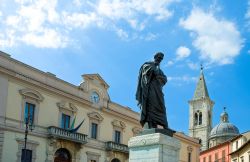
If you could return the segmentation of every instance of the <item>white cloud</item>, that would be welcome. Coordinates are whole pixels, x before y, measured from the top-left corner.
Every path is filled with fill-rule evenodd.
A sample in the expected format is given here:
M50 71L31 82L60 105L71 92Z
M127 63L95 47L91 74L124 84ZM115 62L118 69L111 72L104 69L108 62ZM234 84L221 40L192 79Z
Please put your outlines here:
M68 42L68 38L61 33L56 27L48 27L60 23L60 15L56 12L57 0L39 0L35 1L21 0L16 0L20 8L16 11L16 15L8 15L5 21L6 27L5 32L6 34L1 36L1 40L0 46L5 47L11 47L17 44L23 43L37 47L42 48L60 48L65 47Z
M168 78L169 82L174 83L180 85L182 85L184 83L188 84L189 83L196 82L197 81L197 77L193 77L188 75L182 75L184 76L179 76L177 77L173 76L169 76Z
M79 0L73 0L73 3L77 6L79 7L82 6L82 2Z
M14 27L18 28L18 26L20 23L20 17L16 16L11 16L7 17L6 21L6 25L10 26L16 28Z
M173 65L174 63L175 62L171 60L167 62L166 66L168 67Z
M127 32L121 29L117 29L117 31L116 32L119 37L125 40L127 40L129 36Z
M185 58L189 57L190 53L191 53L190 49L184 46L181 46L177 48L176 52L177 58L175 59L180 60L181 60Z
M224 64L228 64L233 63L234 58L240 54L240 51L243 45L243 41L240 35L240 33L237 29L234 23L226 20L218 19L211 13L207 13L199 9L194 8L191 13L186 19L181 19L179 23L182 27L190 31L195 33L193 44L195 48L196 48L200 51L201 59L208 60L209 63Z
M181 61L186 58L190 56L191 53L190 49L184 46L181 46L177 48L176 51L176 58L173 59L168 61L166 65L164 66L168 67L172 66L180 61Z
M156 39L158 35L150 33L146 34L142 32L150 21L161 21L166 20L172 16L174 12L169 9L171 4L180 1L178 0L162 0L157 3L153 0L143 1L145 0L109 0L87 1L73 0L69 7L67 4L62 5L58 4L63 2L56 0L15 0L16 11L7 12L13 14L9 15L3 15L5 12L0 11L0 17L7 17L2 22L4 33L7 33L7 29L12 31L12 35L2 34L0 37L1 41L0 45L3 47L21 44L23 43L41 48L59 48L66 47L71 39L70 36L70 30L77 29L83 30L92 26L115 32L120 38L128 40L139 39L143 39L148 41ZM123 24L127 25L132 29L125 30L124 25L120 26L121 22ZM38 42L44 42L39 46ZM43 41L45 38L50 40ZM13 43L5 43L10 41ZM61 42L64 45L60 45Z
M14 30L8 29L7 29L4 34L2 33L0 33L0 47L8 47L6 46L10 47L13 47L15 44L15 42L17 38L16 38ZM9 39L6 39L6 37L7 35L8 36L7 38Z
M54 30L51 30L50 29L43 31L43 32L40 36L40 34L29 33L24 35L21 39L24 42L29 45L32 45L39 48L61 48L65 47L68 42L67 38L66 38L59 33Z
M151 41L154 40L159 36L157 34L149 33L145 36L145 40L147 41Z
M90 13L86 14L82 13L74 13L72 14L67 12L63 12L63 21L64 19L63 23L65 24L66 28L67 26L71 28L73 27L76 28L85 28L94 23L98 22L98 18L96 14L94 13Z
M97 6L97 10L99 14L108 17L112 19L123 19L128 21L132 18L136 18L138 14L144 14L150 16L154 16L154 18L158 20L162 20L167 19L172 16L173 13L168 8L169 5L175 2L178 2L178 0L162 0L157 2L157 3L153 0L146 0L148 1L142 0L100 0Z
M198 70L200 67L201 66L197 63L190 62L187 64L190 69L194 70Z

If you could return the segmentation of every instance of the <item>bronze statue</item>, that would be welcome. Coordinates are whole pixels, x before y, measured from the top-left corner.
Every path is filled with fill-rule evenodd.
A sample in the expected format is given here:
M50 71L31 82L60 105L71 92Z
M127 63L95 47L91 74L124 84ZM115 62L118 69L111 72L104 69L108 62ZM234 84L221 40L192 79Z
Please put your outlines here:
M140 115L140 122L143 128L146 122L148 124L148 128L157 128L157 125L161 125L164 129L168 129L168 124L166 116L166 110L164 100L164 95L162 91L162 87L166 84L167 80L167 78L164 74L162 70L160 68L160 62L163 60L164 54L160 52L157 52L154 57L154 61L150 62L145 62L141 67L139 72L138 81L138 85L136 95L136 100L137 100L141 110Z

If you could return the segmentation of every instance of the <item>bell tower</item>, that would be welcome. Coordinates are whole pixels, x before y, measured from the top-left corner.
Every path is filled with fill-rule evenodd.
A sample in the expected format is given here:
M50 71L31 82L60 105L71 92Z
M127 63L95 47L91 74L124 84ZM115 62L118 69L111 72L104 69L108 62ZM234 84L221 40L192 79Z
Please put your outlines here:
M196 86L195 92L193 97L189 102L189 136L201 139L200 140L201 148L202 151L208 149L208 143L209 135L211 131L212 127L212 113L214 102L210 99L206 84L204 75L203 71L203 67L201 64L201 67L199 79Z

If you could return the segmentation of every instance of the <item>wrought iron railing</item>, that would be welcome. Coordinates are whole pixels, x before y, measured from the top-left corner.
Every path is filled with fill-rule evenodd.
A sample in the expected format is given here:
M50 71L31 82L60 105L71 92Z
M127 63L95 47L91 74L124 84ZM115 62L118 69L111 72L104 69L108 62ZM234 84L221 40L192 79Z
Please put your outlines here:
M65 129L60 128L53 126L52 126L48 127L49 138L50 137L58 138L60 139L64 139L69 141L73 141L74 142L83 144L87 143L87 135L79 133L72 133L68 131Z

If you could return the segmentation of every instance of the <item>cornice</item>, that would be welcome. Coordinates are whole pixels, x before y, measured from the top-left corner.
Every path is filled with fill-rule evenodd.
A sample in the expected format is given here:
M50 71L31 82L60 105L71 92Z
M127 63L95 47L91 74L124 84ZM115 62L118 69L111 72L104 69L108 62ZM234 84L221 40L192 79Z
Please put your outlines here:
M87 107L92 107L92 102L91 102L86 98L82 98L66 91L64 91L55 87L48 85L32 78L26 76L22 74L16 72L10 69L5 68L0 65L0 74L1 72L4 74L14 79L14 80L18 80L24 82L24 83L29 84L44 90L51 93L52 94L60 95L70 99L77 102L89 106ZM129 120L133 122L135 123L139 120L132 117L126 115L128 114L124 114L105 107L101 109L105 111L103 112L107 112L112 114L119 115L119 117L123 118L127 120L129 119L126 118L130 118ZM130 109L131 108L124 107L116 103L112 102L109 104L112 104L132 113L139 116L140 115L136 112ZM79 88L78 91L83 93Z
M200 146L199 141L196 139L188 136L179 132L175 132L177 133L174 133L174 137L181 139L187 143L191 144L189 143L191 143L198 147Z
M117 117L124 119L125 121L129 121L135 124L140 125L139 123L139 119L136 119L132 117L128 116L126 115L128 114L123 114L118 112L111 109L104 108L103 110L102 108L103 112L105 112L111 114L115 116L119 116Z
M123 129L127 126L126 125L123 121L120 121L115 119L110 123L114 126L112 127L118 127L122 129Z

